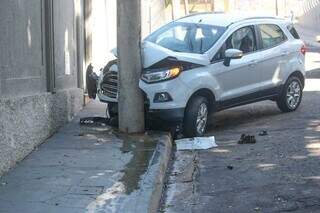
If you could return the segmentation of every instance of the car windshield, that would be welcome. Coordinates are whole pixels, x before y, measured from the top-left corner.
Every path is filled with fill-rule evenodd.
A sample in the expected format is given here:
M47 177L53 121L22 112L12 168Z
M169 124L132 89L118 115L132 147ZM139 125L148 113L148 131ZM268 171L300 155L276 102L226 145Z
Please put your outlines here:
M177 22L172 22L156 31L146 38L146 42L147 41L151 42L173 51L178 52L193 53L202 54L209 50L216 42L225 31L227 29L224 27L216 26L200 24L189 23Z

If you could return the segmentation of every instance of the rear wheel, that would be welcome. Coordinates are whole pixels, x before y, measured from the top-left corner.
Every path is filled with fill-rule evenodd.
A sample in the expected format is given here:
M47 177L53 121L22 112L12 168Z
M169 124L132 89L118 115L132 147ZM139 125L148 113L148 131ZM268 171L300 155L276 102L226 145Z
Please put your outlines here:
M291 112L296 110L299 106L301 102L302 98L302 91L303 89L301 81L298 77L292 76L287 81L284 87L282 92L279 97L277 101L277 104L280 110L284 112Z
M183 128L183 132L184 136L189 137L196 137L203 136L206 130L208 118L209 110L209 106L208 101L205 97L197 96L192 98L188 104L185 112Z

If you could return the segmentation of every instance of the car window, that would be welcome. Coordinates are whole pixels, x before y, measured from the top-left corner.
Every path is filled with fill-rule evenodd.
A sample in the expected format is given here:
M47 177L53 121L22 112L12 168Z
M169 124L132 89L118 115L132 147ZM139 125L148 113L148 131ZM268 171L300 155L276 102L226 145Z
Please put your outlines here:
M214 26L201 24L187 23L178 22L174 22L167 25L152 34L145 40L156 44L176 52L197 53L202 54L210 49L216 42L225 31L225 27Z
M243 51L244 54L252 52L254 52L257 48L254 30L253 26L248 26L239 29L232 34L227 40L226 45L226 49L238 49L242 51Z
M161 45L163 47L168 48L173 47L172 51L173 50L183 52L188 51L188 42L187 44L188 37L187 39L188 27L186 26L176 26L158 35L154 43Z
M262 42L262 47L263 49L270 48L276 46L286 40L287 38L279 26L271 24L264 24L262 25L258 25L258 29L260 30Z
M291 34L295 39L300 39L300 37L298 33L292 24L290 25L288 25L287 28Z
M228 49L238 49L242 51L244 52L242 53L248 53L253 52L257 50L257 46L256 39L253 26L248 26L239 29L232 34L222 46L214 56L211 61L214 63L220 61L224 60L225 56L225 51Z

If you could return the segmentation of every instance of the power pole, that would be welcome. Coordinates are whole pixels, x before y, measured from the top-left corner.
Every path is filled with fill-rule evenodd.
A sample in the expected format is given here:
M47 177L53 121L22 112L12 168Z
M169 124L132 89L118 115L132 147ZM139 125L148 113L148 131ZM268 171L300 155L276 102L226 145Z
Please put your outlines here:
M118 101L119 123L119 130L126 133L141 133L145 131L144 106L143 94L139 87L139 81L142 69L141 50L141 0L117 0L117 47L118 55L119 77L119 92Z
M179 18L180 18L180 0L172 0L172 19L175 20Z
M215 0L211 0L211 11L214 12L215 12Z
M278 5L278 0L275 0L275 4L276 16L280 15L279 14Z
M184 0L185 14L185 15L189 15L189 4L188 0Z

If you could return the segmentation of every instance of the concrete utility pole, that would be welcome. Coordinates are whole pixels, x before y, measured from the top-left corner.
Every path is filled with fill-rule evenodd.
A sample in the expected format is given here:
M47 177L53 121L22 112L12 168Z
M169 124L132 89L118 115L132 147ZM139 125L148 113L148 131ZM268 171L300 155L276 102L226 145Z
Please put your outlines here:
M143 94L138 85L142 69L141 54L141 0L117 0L117 43L119 74L119 94L118 101L119 123L119 130L126 133L141 133L145 131L144 108Z
M215 12L215 0L211 0L211 11L214 12Z
M172 0L172 19L175 20L179 18L180 18L181 14L180 16L180 0Z
M185 15L189 15L189 2L188 1L190 0L184 0L185 14Z
M276 9L275 13L276 11L276 16L280 15L279 14L278 4L278 0L275 0L275 11Z

